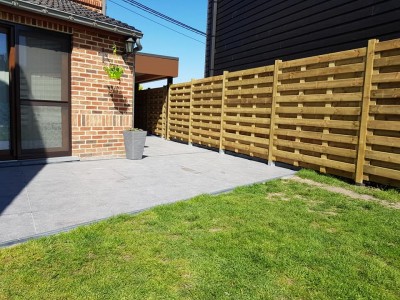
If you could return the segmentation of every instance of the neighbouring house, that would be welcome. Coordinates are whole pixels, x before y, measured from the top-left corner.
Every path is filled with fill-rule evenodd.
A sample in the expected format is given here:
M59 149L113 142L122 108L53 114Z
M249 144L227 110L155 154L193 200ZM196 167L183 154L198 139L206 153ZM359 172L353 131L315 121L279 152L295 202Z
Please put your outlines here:
M126 40L130 38L138 43L144 34L134 27L104 15L104 0L0 0L0 160L15 160L47 157L76 156L81 158L98 157L121 157L125 155L122 130L131 127L135 87L140 83L166 78L170 83L178 74L178 58L141 53L130 55L124 55ZM103 67L111 64L121 66L125 72L120 80L110 79ZM114 44L118 53L112 53Z
M289 60L367 46L368 39L388 40L400 37L400 1L396 0L386 1L362 0L353 1L345 0L323 0L313 1L293 0L289 1L273 0L268 1L216 0L208 0L207 43L206 50L205 77L222 74L224 70L233 71L274 64L275 59Z

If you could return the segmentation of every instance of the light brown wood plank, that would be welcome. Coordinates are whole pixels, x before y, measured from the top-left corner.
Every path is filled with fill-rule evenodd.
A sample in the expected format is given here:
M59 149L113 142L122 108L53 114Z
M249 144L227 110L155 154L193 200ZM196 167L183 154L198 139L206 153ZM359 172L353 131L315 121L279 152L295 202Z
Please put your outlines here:
M276 124L294 125L299 126L306 126L322 128L331 128L344 129L357 130L359 126L358 122L356 121L346 121L330 120L326 120L304 119L299 119L281 118L277 118L276 120Z
M346 107L345 108L341 107L280 107L276 108L276 113L295 114L305 114L328 115L353 115L358 116L360 113L360 108Z
M356 136L352 136L336 134L328 133L330 134L325 134L321 132L299 131L287 129L276 128L275 130L275 134L278 135L294 137L314 139L317 140L329 142L337 142L354 145L358 143L358 137Z
M343 79L331 81L321 81L309 82L299 83L287 84L283 84L278 87L278 91L281 92L285 91L302 90L324 89L328 89L348 87L361 87L363 84L363 79L361 78L356 78L352 79Z
M294 67L320 63L348 59L353 58L360 57L364 56L366 52L366 48L358 48L360 49L356 49L339 52L320 55L318 56L309 57L283 62L281 68L290 68Z
M294 103L299 102L354 102L361 101L362 97L362 93L360 92L358 93L346 93L324 94L301 95L291 95L277 96L277 103L292 102Z
M360 72L364 71L364 63L358 63L354 64L341 66L329 67L316 69L312 69L303 71L290 72L279 74L278 79L281 80L294 79L314 77L320 76L324 76L349 73Z
M369 165L365 165L364 168L364 172L367 174L384 177L389 179L400 180L400 171L398 170L389 169L375 166Z
M274 156L276 156L278 161L279 161L279 157L291 159L295 161L299 161L307 163L316 165L317 166L323 166L329 168L331 168L348 172L354 172L355 170L355 165L343 162L330 160L328 159L323 159L319 157L315 157L301 154L292 153L285 151L278 150L274 150Z

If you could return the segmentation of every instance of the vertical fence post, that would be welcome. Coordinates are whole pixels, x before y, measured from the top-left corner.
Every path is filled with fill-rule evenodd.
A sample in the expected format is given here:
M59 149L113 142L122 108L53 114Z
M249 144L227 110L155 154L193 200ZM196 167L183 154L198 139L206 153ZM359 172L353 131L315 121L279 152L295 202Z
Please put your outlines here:
M224 128L224 114L225 96L225 84L228 71L224 71L223 73L222 86L221 105L221 111L220 130L219 151L219 153L223 154L224 152L223 146Z
M170 140L170 130L169 126L170 122L170 117L171 99L172 85L169 85L168 88L167 104L166 119L166 139L169 140Z
M270 123L268 151L268 165L273 165L273 153L274 131L275 127L276 109L276 99L279 94L278 89L277 91L278 86L278 82L279 68L282 61L280 60L275 60L274 68L273 81L272 91L271 108Z
M359 126L359 134L356 165L355 180L356 184L362 184L363 180L363 167L365 158L366 142L367 129L369 112L370 104L370 96L372 83L373 67L375 50L375 46L378 40L374 39L368 41L368 47L367 47L365 64L363 89L362 96L362 105L360 121Z
M190 98L189 115L189 127L188 140L188 144L191 145L192 145L192 119L193 101L193 90L194 80L192 79L190 83Z
M161 115L162 121L162 132L161 136L163 139L166 138L167 117L166 114L167 114L167 110L168 94L169 87L170 86L166 85L163 91L163 96L162 111Z

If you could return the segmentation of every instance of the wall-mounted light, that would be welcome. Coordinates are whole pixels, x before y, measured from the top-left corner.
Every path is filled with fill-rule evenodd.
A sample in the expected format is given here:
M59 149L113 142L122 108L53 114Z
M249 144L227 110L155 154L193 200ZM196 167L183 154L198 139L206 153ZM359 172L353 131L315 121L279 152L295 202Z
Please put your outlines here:
M142 50L142 46L140 42L140 38L136 38L130 37L125 41L125 52L127 55L136 53L137 52L141 50Z

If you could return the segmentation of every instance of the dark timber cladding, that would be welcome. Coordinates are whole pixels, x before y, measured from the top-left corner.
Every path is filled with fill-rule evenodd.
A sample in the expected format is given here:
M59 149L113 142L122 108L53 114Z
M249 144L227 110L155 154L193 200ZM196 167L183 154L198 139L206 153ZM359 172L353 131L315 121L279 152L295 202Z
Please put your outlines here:
M224 70L232 71L274 64L275 59L287 60L362 47L366 47L368 39L376 38L382 41L400 37L400 0L394 0L381 1L375 0L293 0L287 1L275 0L208 0L207 41L205 71L205 77L222 74ZM214 62L211 61L212 53L213 8L215 1L217 1L214 58ZM214 64L214 73L211 72Z

